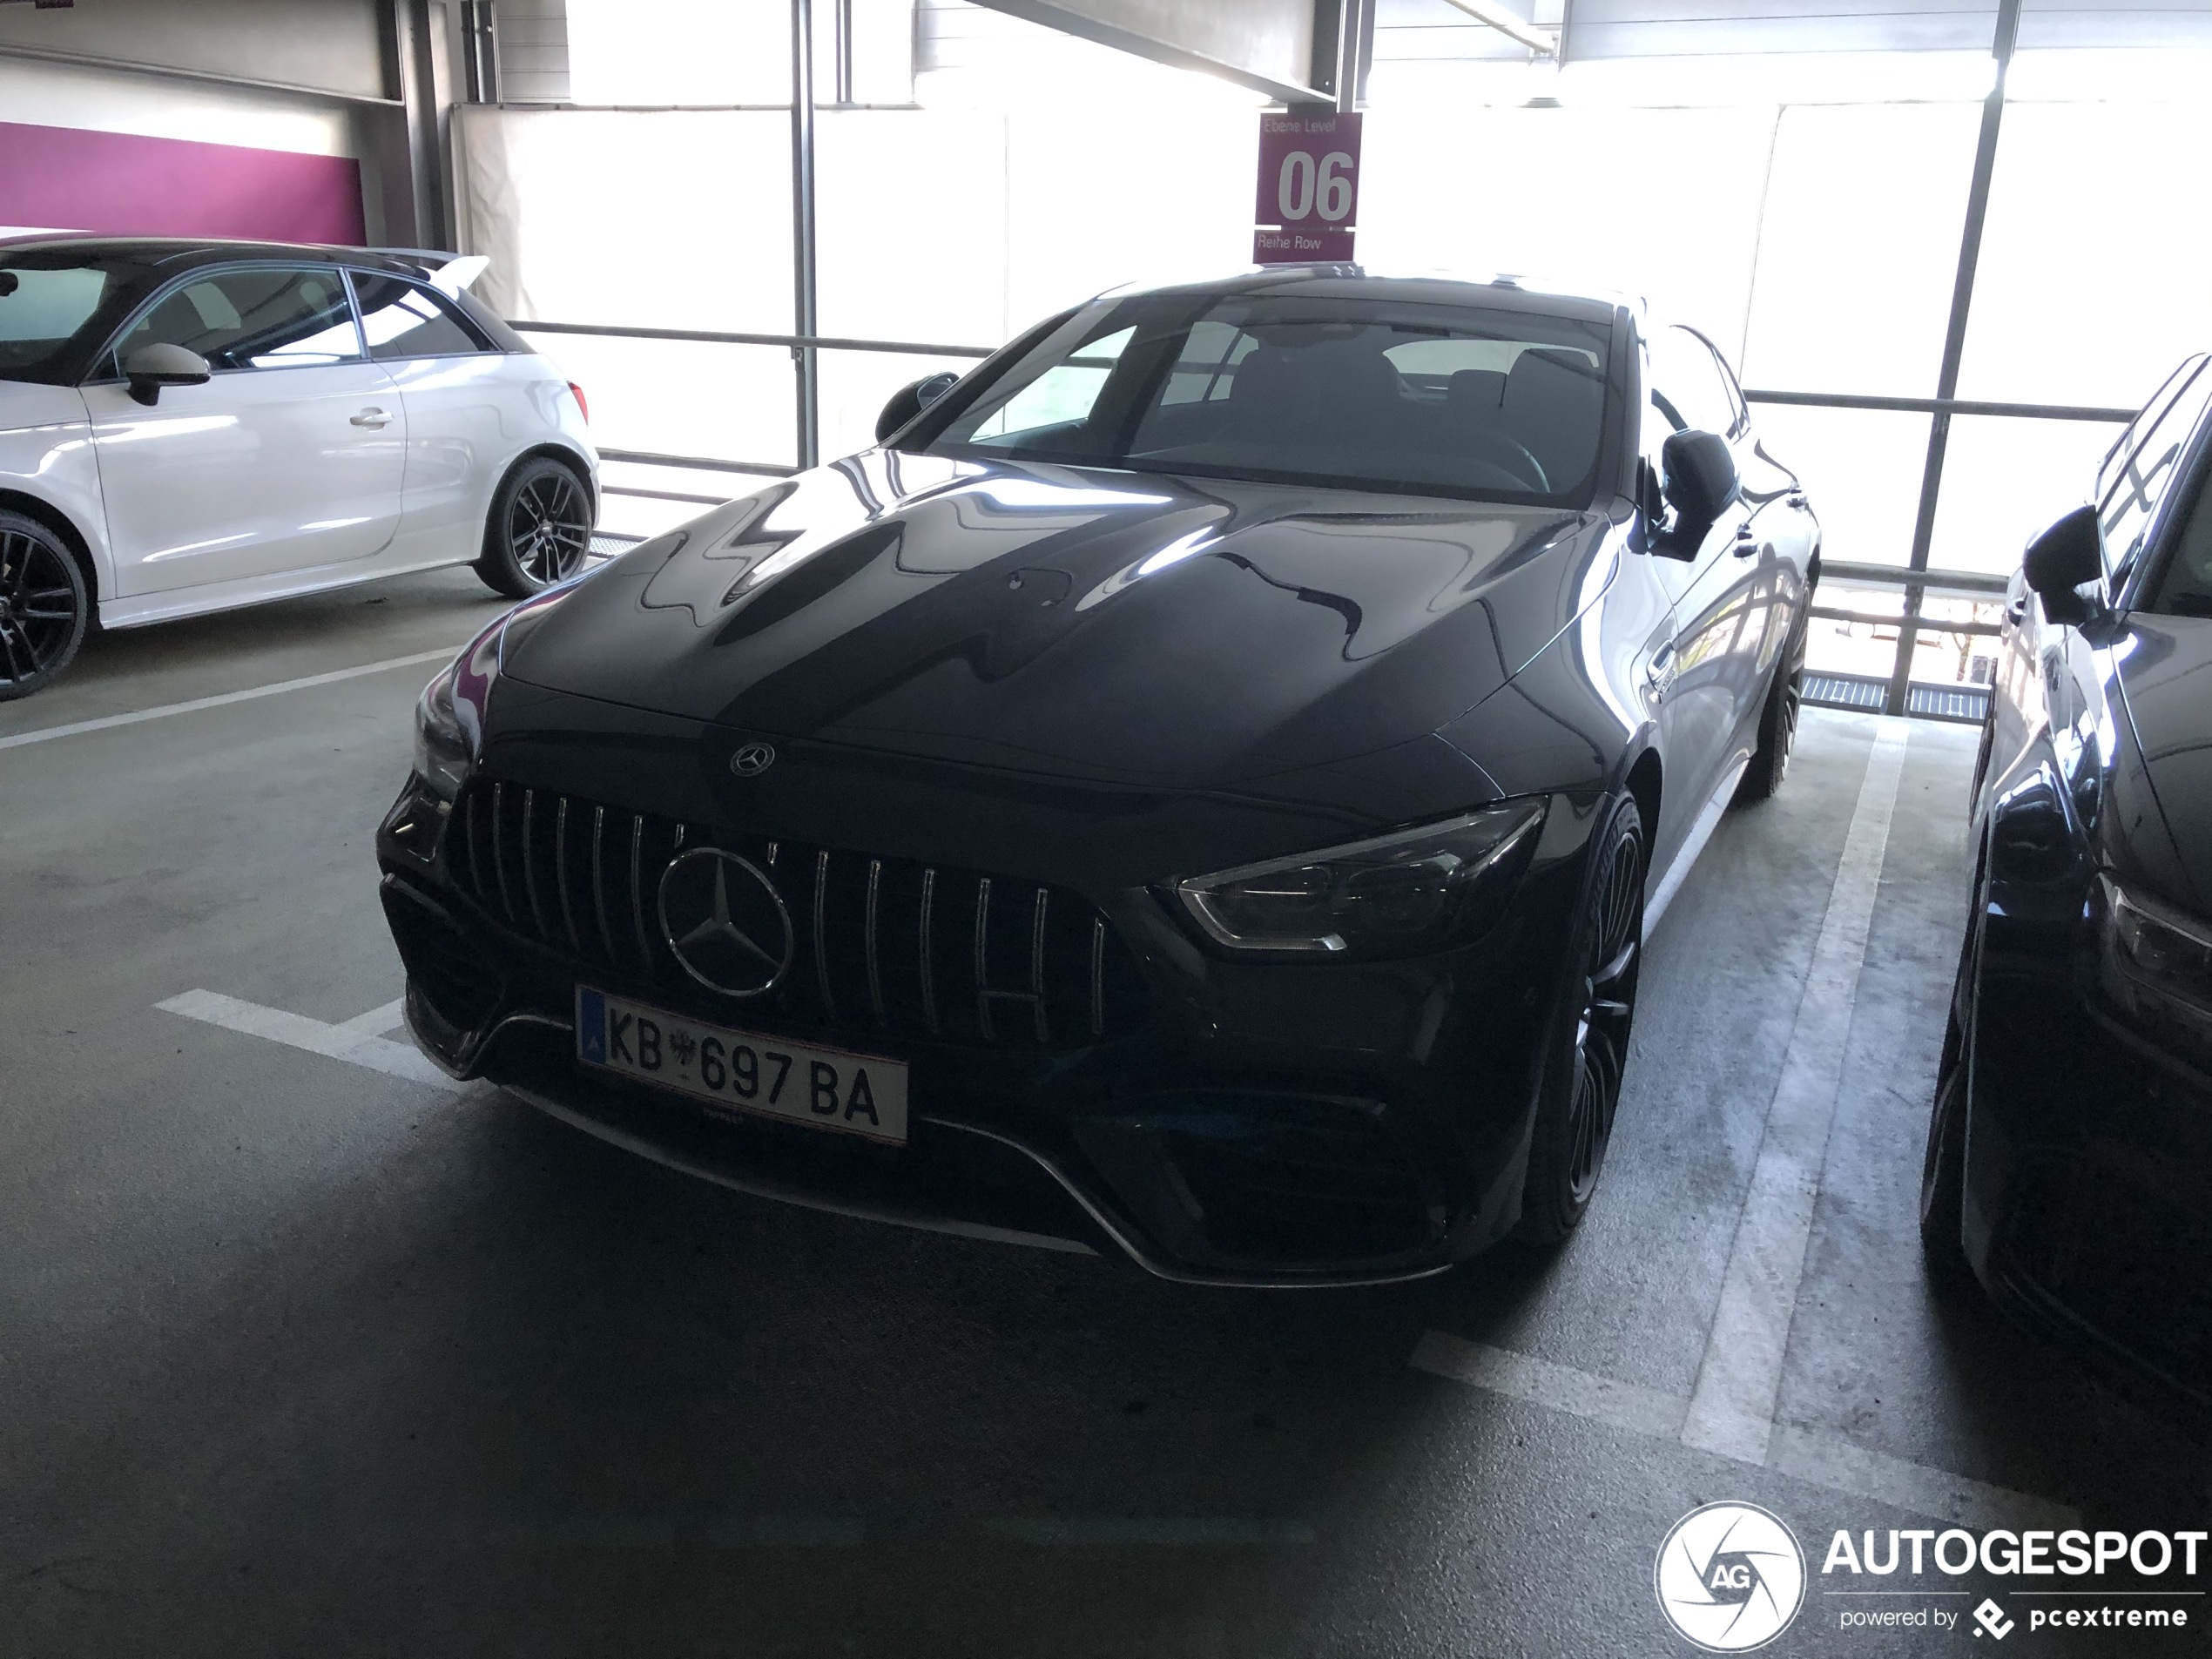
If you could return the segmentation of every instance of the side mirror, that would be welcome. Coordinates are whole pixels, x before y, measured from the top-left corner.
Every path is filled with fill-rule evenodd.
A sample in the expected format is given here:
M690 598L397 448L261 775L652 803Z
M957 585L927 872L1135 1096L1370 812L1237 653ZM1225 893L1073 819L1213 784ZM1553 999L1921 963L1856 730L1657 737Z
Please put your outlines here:
M130 395L140 403L151 407L157 403L161 387L204 384L211 379L211 368L206 359L189 349L172 343L152 343L133 350L123 363Z
M1739 472L1726 441L1716 434L1696 429L1676 433L1666 440L1662 450L1666 501L1676 513L1685 530L1699 538L1739 496L1741 487Z
M2060 517L2029 543L2022 563L2027 583L2042 600L2046 616L2056 623L2077 625L2088 621L2098 607L2076 590L2103 577L2101 529L2095 507L2084 504Z
M880 415L874 430L877 442L884 442L956 384L959 377L949 372L941 372L911 383L893 395Z

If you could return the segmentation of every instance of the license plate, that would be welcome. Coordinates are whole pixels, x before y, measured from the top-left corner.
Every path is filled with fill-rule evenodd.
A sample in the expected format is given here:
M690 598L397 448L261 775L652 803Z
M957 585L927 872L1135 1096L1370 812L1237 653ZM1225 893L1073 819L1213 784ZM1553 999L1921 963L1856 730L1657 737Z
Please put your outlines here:
M908 1067L886 1057L801 1043L713 1026L581 986L577 987L577 1055L585 1064L717 1104L895 1144L907 1143Z

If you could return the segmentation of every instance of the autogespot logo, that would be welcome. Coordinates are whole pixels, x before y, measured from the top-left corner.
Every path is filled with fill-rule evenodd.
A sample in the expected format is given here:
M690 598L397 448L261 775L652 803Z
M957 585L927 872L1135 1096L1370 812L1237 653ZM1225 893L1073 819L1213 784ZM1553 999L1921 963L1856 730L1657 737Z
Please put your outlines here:
M1655 1568L1655 1588L1662 1614L1677 1634L1703 1650L1719 1653L1744 1652L1764 1646L1787 1629L1804 1603L1807 1571L1802 1550L1791 1529L1778 1517L1754 1505L1717 1501L1696 1509L1675 1523L1660 1547Z

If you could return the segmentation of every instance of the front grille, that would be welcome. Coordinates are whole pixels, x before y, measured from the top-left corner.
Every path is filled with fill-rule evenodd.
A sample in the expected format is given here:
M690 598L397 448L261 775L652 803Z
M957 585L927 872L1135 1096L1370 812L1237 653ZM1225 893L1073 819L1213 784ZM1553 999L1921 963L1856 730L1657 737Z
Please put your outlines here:
M790 967L772 989L749 998L716 997L733 1021L752 1016L846 1033L874 1033L1008 1049L1072 1048L1123 1034L1142 1022L1145 997L1136 962L1105 918L1080 897L1061 889L965 871L697 826L479 776L462 791L447 835L451 877L477 904L514 930L615 983L701 995L663 938L657 909L661 874L679 853L706 846L740 855L772 877L789 912L795 943Z

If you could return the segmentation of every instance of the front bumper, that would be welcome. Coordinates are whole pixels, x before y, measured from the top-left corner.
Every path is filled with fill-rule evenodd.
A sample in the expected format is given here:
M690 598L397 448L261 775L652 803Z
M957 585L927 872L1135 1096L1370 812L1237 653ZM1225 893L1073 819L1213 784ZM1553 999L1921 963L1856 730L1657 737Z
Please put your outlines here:
M1011 998L994 1020L979 985L940 984L932 1033L867 1028L866 999L825 978L821 1000L732 1003L655 967L656 944L630 951L621 912L652 887L653 831L637 831L635 887L616 856L594 867L597 888L547 855L549 806L509 799L491 826L444 828L410 785L379 833L384 905L408 973L408 1021L424 1050L457 1076L485 1076L573 1125L664 1163L759 1196L948 1232L1125 1256L1155 1274L1187 1282L1262 1286L1369 1284L1436 1273L1493 1241L1515 1221L1527 1139L1595 802L1557 811L1505 918L1478 941L1430 958L1386 962L1252 967L1208 955L1148 892L1104 895L1096 912L1116 955L1092 948L1089 980L1079 977L1084 931L1069 932L1078 981L1034 1007ZM891 1149L737 1114L578 1067L571 1022L578 981L701 1021L790 1039L893 1052L911 1065L909 1144ZM966 876L941 872L940 914L968 914ZM567 926L560 900L588 894L615 919ZM823 859L814 891L834 921L840 853ZM504 861L497 882L470 878L466 847ZM1048 914L1073 929L1071 896L1059 894Z

